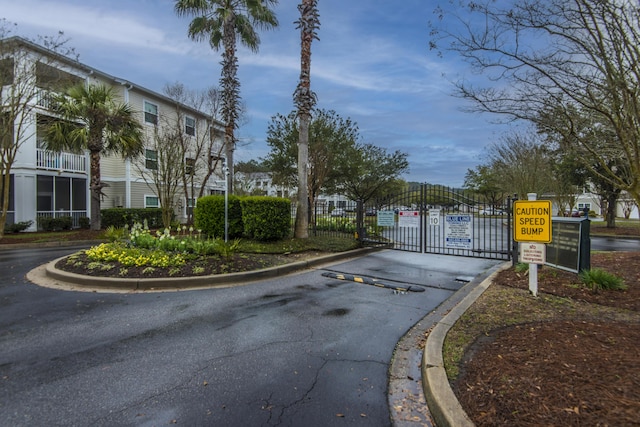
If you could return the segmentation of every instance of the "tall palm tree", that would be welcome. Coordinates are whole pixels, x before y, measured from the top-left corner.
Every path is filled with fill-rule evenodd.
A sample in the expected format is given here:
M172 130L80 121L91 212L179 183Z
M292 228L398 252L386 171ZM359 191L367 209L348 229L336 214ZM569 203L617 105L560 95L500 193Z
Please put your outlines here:
M221 76L222 98L222 106L221 110L225 124L225 153L229 174L227 182L227 193L233 193L233 156L236 140L234 134L240 113L240 83L237 77L238 62L236 54L238 41L256 53L260 43L260 39L256 29L269 29L277 27L278 22L274 12L271 8L277 4L279 0L176 0L175 11L180 16L194 16L189 26L188 33L189 37L197 41L208 39L210 46L216 51L223 47Z
M119 154L126 158L132 158L142 154L144 147L141 124L134 118L133 112L129 107L116 101L112 88L102 85L90 85L80 84L69 89L65 95L57 96L54 101L56 111L62 120L54 120L47 129L45 144L47 149L53 151L67 150L77 152L88 150L90 154L91 230L99 230L101 226L100 207L102 191L105 185L101 180L100 159L103 154Z
M316 96L310 87L311 45L314 38L318 39L316 31L320 24L317 6L317 0L303 0L298 6L301 17L295 22L301 33L301 66L299 83L294 93L294 102L298 110L297 113L299 122L298 159L298 195L294 235L298 238L308 238L309 207L308 186L308 163L309 127L311 120L311 112L316 102Z

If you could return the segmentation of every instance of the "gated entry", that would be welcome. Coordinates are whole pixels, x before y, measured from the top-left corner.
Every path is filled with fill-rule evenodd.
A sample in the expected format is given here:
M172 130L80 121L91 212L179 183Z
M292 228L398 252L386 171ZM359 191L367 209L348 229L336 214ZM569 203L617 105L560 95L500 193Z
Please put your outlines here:
M429 184L423 184L413 188L406 192L378 201L366 207L367 212L375 212L376 216L367 216L363 219L367 229L366 240L371 242L392 244L394 249L409 251L508 260L511 255L511 200L486 200L465 190ZM379 221L379 217L384 217L383 222Z

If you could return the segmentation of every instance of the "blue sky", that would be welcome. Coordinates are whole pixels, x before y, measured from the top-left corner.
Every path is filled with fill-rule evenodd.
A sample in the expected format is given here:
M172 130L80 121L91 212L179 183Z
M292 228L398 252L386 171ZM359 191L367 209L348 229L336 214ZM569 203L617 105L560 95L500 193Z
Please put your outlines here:
M314 41L312 48L312 88L318 96L318 108L332 109L345 118L349 117L359 125L361 141L384 147L390 151L400 150L409 154L410 171L402 177L407 180L457 186L462 185L466 171L481 162L484 147L497 139L505 129L490 122L491 117L462 112L466 102L451 96L453 88L450 81L468 75L467 67L455 58L440 58L428 49L428 22L433 16L434 2L418 0L319 0L320 21L319 40ZM180 82L193 89L217 86L220 75L220 53L211 50L208 44L191 41L187 36L188 18L178 18L174 12L174 0L0 0L0 17L18 25L13 34L24 36L53 35L62 30L70 40L68 46L75 48L81 62L105 72L158 92L168 83ZM260 51L256 54L241 48L239 52L239 77L241 81L241 95L247 107L246 122L237 133L242 142L236 153L236 161L264 157L270 148L265 144L266 130L272 116L278 113L286 114L294 109L292 97L299 75L299 34L293 23L298 17L297 0L281 0L276 10L280 24L278 29L261 33Z

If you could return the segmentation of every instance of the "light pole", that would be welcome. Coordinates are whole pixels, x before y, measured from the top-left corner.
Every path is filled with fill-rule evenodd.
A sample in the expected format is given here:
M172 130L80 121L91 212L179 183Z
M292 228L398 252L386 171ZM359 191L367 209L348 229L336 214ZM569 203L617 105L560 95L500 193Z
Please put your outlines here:
M229 173L229 169L225 161L223 168L225 179L225 202L224 211L225 215L224 234L224 240L226 244L228 241L228 230L229 226L228 219L228 193L229 189L228 185Z

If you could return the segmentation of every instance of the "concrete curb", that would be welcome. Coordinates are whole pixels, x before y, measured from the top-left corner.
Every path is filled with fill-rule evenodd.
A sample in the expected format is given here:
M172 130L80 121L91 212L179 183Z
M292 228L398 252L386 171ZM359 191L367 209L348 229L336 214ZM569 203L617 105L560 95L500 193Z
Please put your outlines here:
M427 339L423 356L421 371L422 371L422 384L429 410L437 426L442 427L450 427L474 426L474 424L463 409L452 390L445 371L442 350L445 338L450 329L465 312L482 294L487 289L498 272L511 266L511 262L506 262L489 270L488 275L480 276L467 284L451 298L457 297L458 301L448 313L435 324Z
M280 276L349 258L362 256L384 248L368 247L350 251L331 254L303 261L290 263L254 271L206 276L167 278L133 279L126 279L89 276L66 272L55 268L55 264L66 257L59 258L31 271L27 276L29 280L39 285L47 287L74 288L78 290L93 291L97 290L132 291L165 291L237 286L247 284L258 280Z

